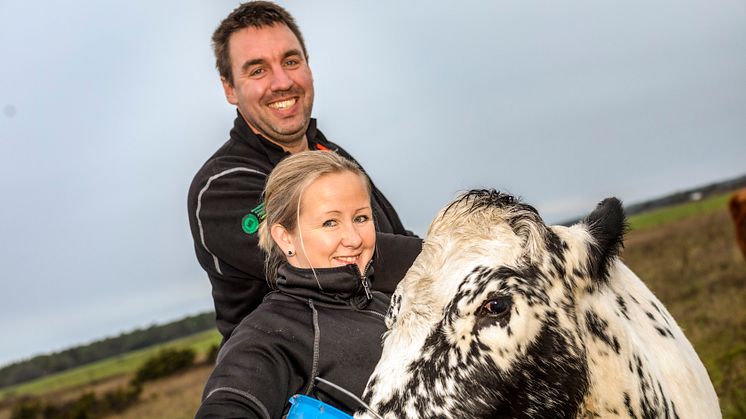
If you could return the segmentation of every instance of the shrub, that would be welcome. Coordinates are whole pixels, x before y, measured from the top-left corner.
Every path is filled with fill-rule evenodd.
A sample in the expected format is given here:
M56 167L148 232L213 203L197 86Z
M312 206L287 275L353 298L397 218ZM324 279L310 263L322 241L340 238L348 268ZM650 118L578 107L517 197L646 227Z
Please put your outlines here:
M165 349L161 351L156 355L150 358L137 370L134 378L131 384L136 385L170 375L188 368L193 365L195 357L195 351L190 348L185 349Z
M104 413L100 402L92 391L84 394L80 397L71 403L62 405L60 409L60 414L59 418L72 419L85 419L99 417Z
M117 412L121 412L125 410L137 401L142 391L142 386L138 384L131 384L125 387L120 387L105 393L102 401L107 411Z
M34 419L38 418L43 411L44 407L42 402L38 400L22 400L17 403L13 406L10 418L13 419Z

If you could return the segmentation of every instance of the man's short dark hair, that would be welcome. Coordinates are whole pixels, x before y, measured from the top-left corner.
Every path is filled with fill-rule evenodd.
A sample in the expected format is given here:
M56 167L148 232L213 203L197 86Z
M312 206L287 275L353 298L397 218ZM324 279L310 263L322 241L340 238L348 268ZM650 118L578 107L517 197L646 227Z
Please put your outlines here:
M234 81L231 69L231 64L229 50L229 39L232 34L242 29L249 27L259 28L271 26L279 23L287 26L297 38L307 61L308 57L303 37L294 19L285 9L278 5L267 1L252 1L242 4L230 13L220 24L213 34L212 38L213 48L216 59L216 66L221 77L225 79L232 86Z

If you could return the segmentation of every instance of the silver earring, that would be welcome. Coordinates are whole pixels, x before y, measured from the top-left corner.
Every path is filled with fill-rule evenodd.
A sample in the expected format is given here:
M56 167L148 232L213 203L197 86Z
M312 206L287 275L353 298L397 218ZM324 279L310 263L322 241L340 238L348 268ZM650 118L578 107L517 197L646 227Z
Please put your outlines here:
M295 253L291 250L288 250L287 255L290 257L292 257L294 254Z

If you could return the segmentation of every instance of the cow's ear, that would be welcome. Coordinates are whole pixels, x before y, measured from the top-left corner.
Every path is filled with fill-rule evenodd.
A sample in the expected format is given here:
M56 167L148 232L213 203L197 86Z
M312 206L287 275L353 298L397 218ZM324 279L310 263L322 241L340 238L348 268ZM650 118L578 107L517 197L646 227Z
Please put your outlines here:
M583 221L594 240L589 245L589 255L588 268L593 279L607 280L609 268L618 255L623 245L623 238L627 228L626 218L621 202L616 198L611 197L601 201L592 213L587 216Z

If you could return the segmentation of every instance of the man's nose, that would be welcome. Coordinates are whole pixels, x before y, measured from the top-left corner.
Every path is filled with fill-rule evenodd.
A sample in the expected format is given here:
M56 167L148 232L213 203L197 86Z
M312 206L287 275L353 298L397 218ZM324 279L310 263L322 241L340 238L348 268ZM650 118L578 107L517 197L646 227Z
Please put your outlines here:
M283 91L288 90L293 86L293 81L285 68L280 67L280 68L273 72L273 77L272 81L271 86L272 91Z

